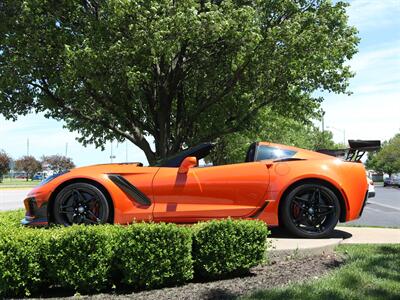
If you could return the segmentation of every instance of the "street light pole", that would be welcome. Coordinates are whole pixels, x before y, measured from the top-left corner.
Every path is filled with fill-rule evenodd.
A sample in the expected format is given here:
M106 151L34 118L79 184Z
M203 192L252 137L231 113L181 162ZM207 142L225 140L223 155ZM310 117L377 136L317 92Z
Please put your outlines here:
M128 162L128 141L125 142L126 146L126 162Z
M113 159L116 157L113 155L113 142L111 142L111 149L110 158L110 162L113 163Z

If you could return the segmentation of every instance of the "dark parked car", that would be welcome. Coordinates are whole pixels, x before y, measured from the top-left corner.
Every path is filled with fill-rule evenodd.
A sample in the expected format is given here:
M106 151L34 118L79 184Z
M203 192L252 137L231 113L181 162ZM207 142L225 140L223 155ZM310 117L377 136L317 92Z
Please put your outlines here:
M396 176L392 176L390 177L389 177L385 179L384 180L384 186L395 186L400 187L400 177Z

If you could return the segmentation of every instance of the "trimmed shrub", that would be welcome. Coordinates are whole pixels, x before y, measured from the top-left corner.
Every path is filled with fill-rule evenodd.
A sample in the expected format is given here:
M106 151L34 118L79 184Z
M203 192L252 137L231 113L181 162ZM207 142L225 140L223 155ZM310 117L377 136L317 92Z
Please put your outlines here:
M213 277L224 276L232 273L245 271L263 261L266 249L266 238L268 231L265 224L259 221L229 220L202 222L193 226L179 226L175 224L156 223L137 223L126 226L105 225L89 226L54 227L46 229L32 229L19 226L19 222L23 215L22 211L0 213L0 297L11 297L28 296L51 286L56 286L85 293L106 290L112 286L120 284L131 289L146 289L180 284L192 279L193 275Z
M2 227L0 230L0 298L4 297L19 296L28 296L32 293L40 290L42 286L44 273L46 269L45 256L49 251L49 240L47 232L43 230L22 229Z
M174 285L185 282L193 278L193 268L191 254L191 246L192 246L190 229L186 227L162 223L137 223L123 228L119 233L117 242L118 248L116 252L116 272L122 275L120 279L122 284L134 289L143 288L148 288Z
M20 210L8 211L0 212L0 228L5 227L22 227L20 222L24 217L26 212L22 209L18 209Z
M202 277L213 277L235 273L240 273L248 270L264 261L267 247L267 236L269 232L265 223L255 220L234 220L229 219L225 220L204 222L193 226L193 246L192 253L194 260L194 266L195 274Z
M116 230L109 225L101 226L81 226L75 225L70 227L64 228L53 229L49 231L51 248L48 257L48 262L46 268L48 271L46 280L51 283L82 292L87 292L100 291L109 288L111 284L111 268L114 252L114 243Z

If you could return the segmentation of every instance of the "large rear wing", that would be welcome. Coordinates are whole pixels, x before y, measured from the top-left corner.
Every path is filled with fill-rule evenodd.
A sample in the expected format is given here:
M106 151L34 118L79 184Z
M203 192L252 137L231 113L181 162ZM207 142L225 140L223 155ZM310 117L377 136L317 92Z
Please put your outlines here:
M318 152L337 157L343 157L347 161L354 161L359 162L366 152L371 152L379 150L381 147L381 142L378 140L348 140L349 148L345 149L337 149L333 150L329 149L321 149L316 151Z

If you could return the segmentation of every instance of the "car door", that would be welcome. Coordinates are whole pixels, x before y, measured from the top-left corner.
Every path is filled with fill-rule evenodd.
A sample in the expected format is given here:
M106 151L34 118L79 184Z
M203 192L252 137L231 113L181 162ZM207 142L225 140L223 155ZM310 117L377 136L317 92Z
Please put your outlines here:
M153 190L155 205L153 213L154 219L160 219L178 222L193 221L200 219L231 217L243 217L248 216L255 212L264 202L264 196L268 188L269 174L267 166L263 163L259 162L244 163L221 166L199 167L190 168L188 172L184 174L178 173L178 168L160 168L153 181Z

